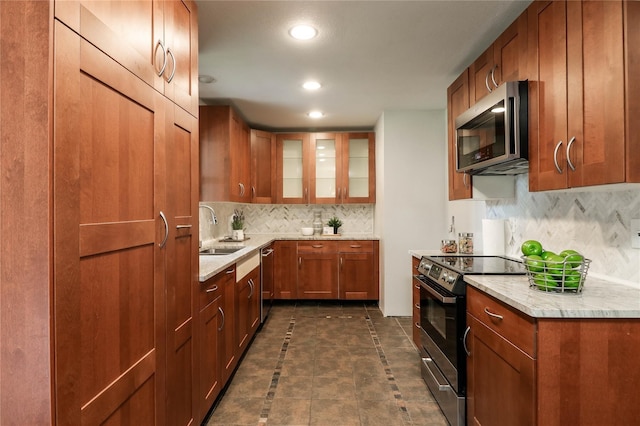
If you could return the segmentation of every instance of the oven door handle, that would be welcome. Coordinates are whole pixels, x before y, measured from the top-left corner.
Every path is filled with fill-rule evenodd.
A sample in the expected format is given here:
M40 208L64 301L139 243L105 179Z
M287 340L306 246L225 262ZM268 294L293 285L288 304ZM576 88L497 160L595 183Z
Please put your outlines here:
M446 296L443 295L427 284L422 281L421 279L416 276L415 278L421 283L421 287L425 289L426 290L439 301L444 304L455 304L456 302L456 297Z
M433 360L430 358L422 358L422 360L426 367L426 369L429 373L434 382L436 382L438 386L438 390L441 391L448 391L452 389L450 385L445 381L445 383L443 383L437 379L436 375L434 373L430 364L434 364Z

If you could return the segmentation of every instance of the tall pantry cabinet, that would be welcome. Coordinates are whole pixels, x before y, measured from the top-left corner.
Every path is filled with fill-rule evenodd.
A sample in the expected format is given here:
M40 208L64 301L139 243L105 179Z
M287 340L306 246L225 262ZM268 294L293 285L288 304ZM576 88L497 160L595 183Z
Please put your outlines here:
M195 4L191 1L65 2L50 3L36 2L20 2L20 16L14 6L1 5L3 33L8 15L15 27L25 20L39 19L49 42L41 39L37 42L49 47L50 69L37 75L24 70L24 82L40 79L51 82L45 97L48 111L42 125L50 149L37 165L47 172L49 194L31 208L48 217L50 228L33 237L50 244L49 258L25 260L24 265L46 266L50 273L39 303L48 298L50 328L29 337L41 341L37 367L14 365L13 375L32 378L33 386L47 389L51 399L32 400L26 388L1 389L0 423L44 424L96 424L111 423L173 425L199 422L194 394L197 377L194 315L198 285L197 229L198 171L197 66L197 20ZM19 135L27 153L32 142ZM25 197L37 190L25 187Z

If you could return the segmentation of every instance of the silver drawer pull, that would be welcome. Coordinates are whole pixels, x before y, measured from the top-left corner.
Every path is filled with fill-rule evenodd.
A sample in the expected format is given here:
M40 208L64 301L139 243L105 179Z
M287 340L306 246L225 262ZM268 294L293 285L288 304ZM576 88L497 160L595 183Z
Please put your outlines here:
M190 225L178 225L177 224L176 229L187 229L192 227L192 225L188 224Z
M503 316L498 314L493 313L490 311L489 311L488 307L485 307L484 310L485 313L490 316L497 319L502 320L503 320Z
M206 289L206 292L209 293L214 292L218 290L218 287L219 286L215 285L211 288Z
M235 269L232 268L228 270L227 269L226 274L231 274L235 272Z
M355 244L357 245L350 245L350 248L361 248L362 246L363 245L359 245Z
M416 322L415 325L416 328L421 329L421 328L420 324Z
M414 308L421 309L419 304L417 302L414 306L416 307Z
M317 244L319 245L312 245L313 248L321 248L324 246L321 244Z

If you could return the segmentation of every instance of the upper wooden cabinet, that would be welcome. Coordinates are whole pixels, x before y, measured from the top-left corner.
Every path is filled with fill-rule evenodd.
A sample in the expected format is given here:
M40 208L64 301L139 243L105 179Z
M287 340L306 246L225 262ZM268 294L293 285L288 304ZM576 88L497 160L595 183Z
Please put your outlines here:
M527 71L527 12L525 11L510 25L486 51L469 66L470 79L469 83L470 105L474 104L483 97L491 92L504 82L526 79Z
M250 147L249 128L242 119L231 106L200 106L200 201L230 201L247 203L251 201L250 166Z
M57 18L141 79L171 99L194 116L198 115L198 43L197 8L195 2L191 0L161 1L135 0L120 2L80 0L56 1L54 9Z
M267 204L275 202L276 196L275 182L276 162L276 156L275 135L268 132L251 129L251 165L250 169L251 179L250 183L251 199L252 203L265 203Z
M448 136L448 176L449 200L466 199L471 198L472 194L472 187L471 176L466 173L460 173L456 172L456 139L455 118L469 108L469 70L467 68L447 89Z
M530 163L529 188L533 191L615 183L640 181L640 160L637 154L640 143L638 120L632 119L632 112L638 110L640 87L633 77L640 72L639 46L631 41L640 39L640 31L635 23L640 19L640 5L636 2L609 1L561 2L536 1L529 8L529 41L537 54L532 57L534 80L530 88Z
M276 153L277 171L276 175L277 201L283 203L335 204L346 203L375 203L375 134L371 132L364 133L320 133L280 134L276 135Z

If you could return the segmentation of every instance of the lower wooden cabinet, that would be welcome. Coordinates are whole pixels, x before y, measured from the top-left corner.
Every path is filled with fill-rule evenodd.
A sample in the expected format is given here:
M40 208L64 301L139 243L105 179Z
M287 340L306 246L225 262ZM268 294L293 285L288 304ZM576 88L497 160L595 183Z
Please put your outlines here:
M237 278L236 287L235 315L236 323L236 339L235 341L237 354L242 354L247 348L249 342L255 333L260 322L260 268L258 262L258 266L251 270L247 275Z
M338 299L338 260L337 243L334 241L313 241L298 242L298 278L297 287L298 299Z
M640 416L640 405L627 395L633 395L640 380L640 369L636 368L632 361L640 350L640 319L633 318L532 318L468 285L467 290L467 324L470 328L466 343L470 354L467 359L467 424L488 426L497 425L529 425L552 426L572 425L635 424Z
M286 241L282 240L280 241L275 241L273 245L274 253L274 299L279 300L293 300L297 299L297 241Z
M379 291L378 284L378 241L344 241L338 243L339 257L339 291L340 299L351 300L378 300Z

